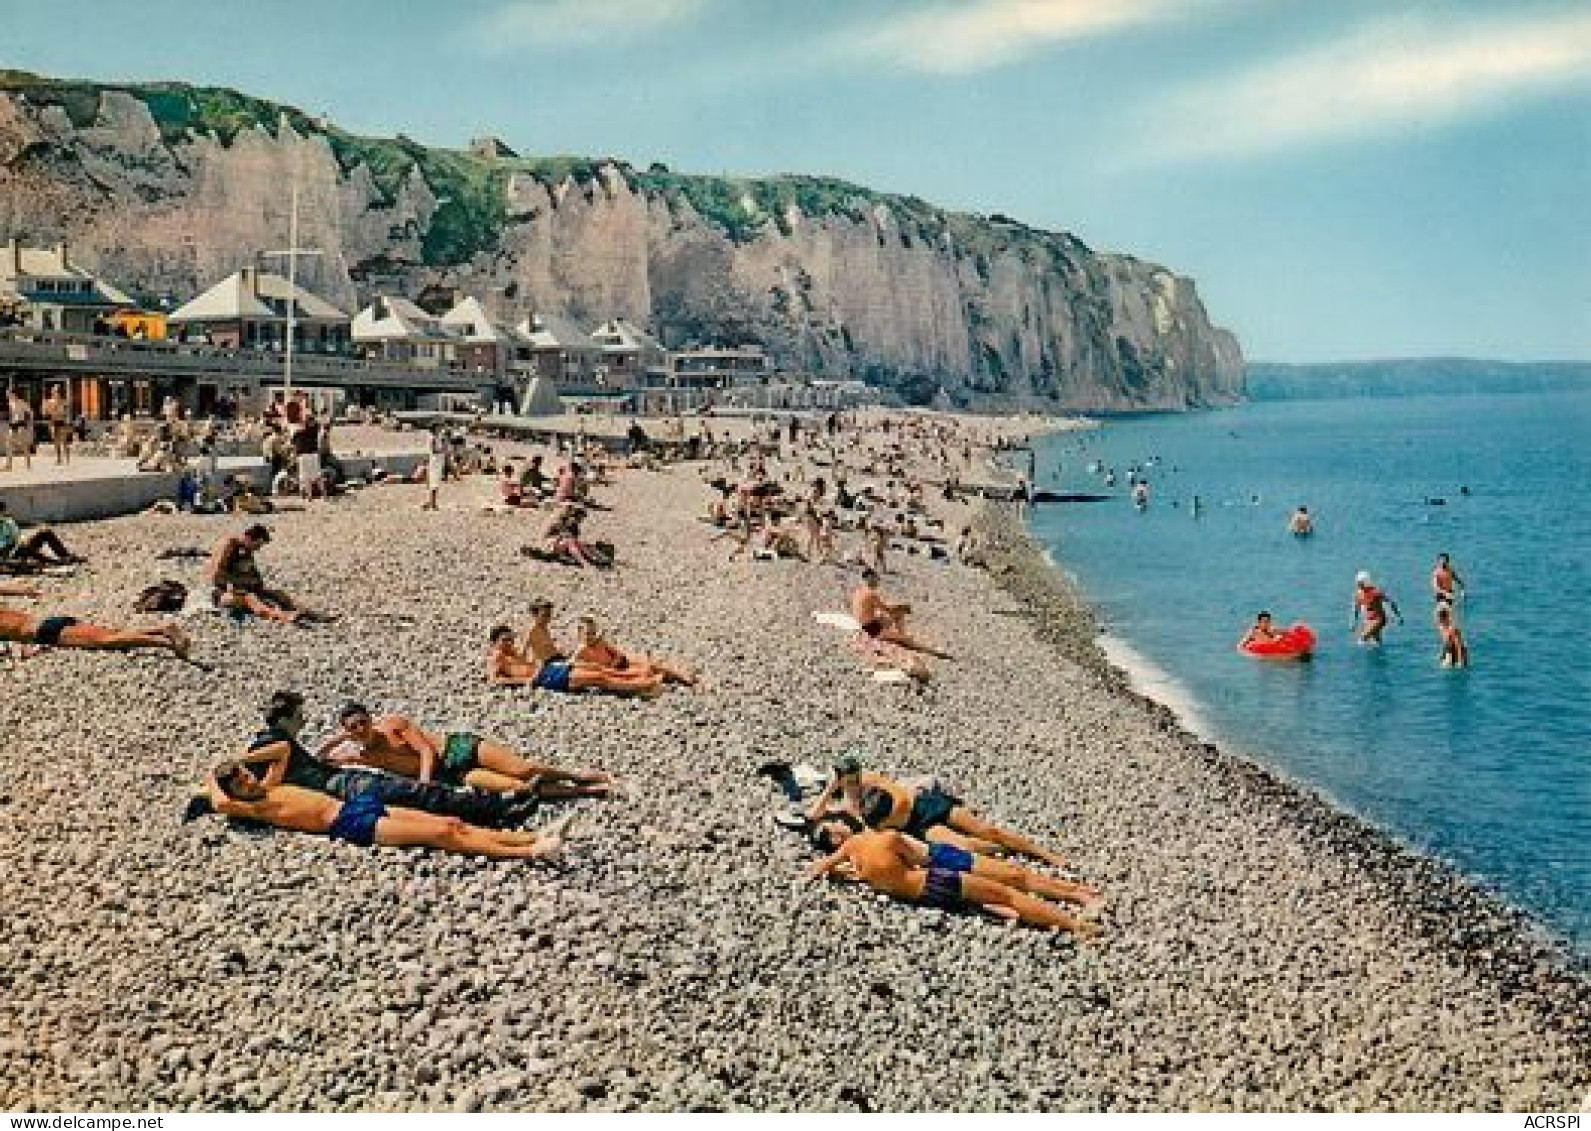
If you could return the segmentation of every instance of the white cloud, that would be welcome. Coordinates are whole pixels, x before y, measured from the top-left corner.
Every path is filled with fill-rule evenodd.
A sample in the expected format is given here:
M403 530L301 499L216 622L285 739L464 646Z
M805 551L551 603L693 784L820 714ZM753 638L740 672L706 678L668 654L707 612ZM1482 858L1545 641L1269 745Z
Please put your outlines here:
M1137 155L1141 164L1272 151L1386 134L1404 129L1442 125L1492 111L1513 101L1591 83L1591 13L1584 10L1527 20L1473 22L1459 26L1406 19L1367 26L1337 41L1173 95L1148 115Z
M474 21L468 30L474 43L494 52L530 47L580 47L639 37L651 32L688 22L706 7L708 0L502 0Z
M885 62L907 69L950 74L969 73L1012 62L1060 42L1101 36L1138 25L1189 17L1204 5L1186 0L965 0L908 13L882 24L849 31L842 52Z

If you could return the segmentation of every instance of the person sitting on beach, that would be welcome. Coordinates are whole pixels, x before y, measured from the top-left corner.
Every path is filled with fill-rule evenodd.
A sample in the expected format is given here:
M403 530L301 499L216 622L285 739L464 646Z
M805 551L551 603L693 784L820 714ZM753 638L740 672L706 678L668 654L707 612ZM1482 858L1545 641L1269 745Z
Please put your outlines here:
M346 802L326 794L290 785L268 786L238 761L228 761L217 766L206 783L214 811L226 817L263 823L280 829L322 835L361 847L425 847L451 852L502 859L551 859L560 853L575 815L569 815L538 833L488 829L459 820L407 808L389 807L374 794L359 794Z
M1017 853L1056 866L1064 864L1063 857L1025 837L984 820L936 784L916 789L861 767L859 759L849 755L836 763L831 781L806 814L810 822L817 824L833 812L849 814L872 828L899 830L920 840L954 845L981 854Z
M238 759L269 786L284 784L324 793L345 800L370 792L385 803L463 819L472 824L494 827L517 826L533 815L540 803L534 786L506 794L420 781L379 770L331 764L313 755L298 739L305 725L304 696L284 689L274 693L264 709L264 729L254 735ZM210 810L206 799L192 800L184 820L190 820Z
M13 567L19 571L63 565L82 564L86 559L71 552L52 529L42 528L25 537L4 500L0 500L0 568Z
M1282 633L1275 630L1272 624L1272 613L1262 610L1256 614L1255 622L1248 630L1238 645L1240 649L1245 649L1254 644L1273 641L1281 637Z
M621 672L633 672L644 675L660 675L664 681L693 686L699 681L696 674L684 666L657 660L640 654L628 653L609 642L602 635L595 619L590 616L581 616L579 623L579 645L574 657L577 662Z
M614 556L611 546L601 543L584 541L581 537L581 528L586 513L582 507L573 504L561 507L546 528L541 557L574 565L607 569L614 565Z
M544 500L548 493L548 481L543 468L543 455L535 454L530 457L519 479L522 494L531 497L537 502Z
M365 705L349 702L338 711L339 732L325 741L316 756L338 765L366 766L420 781L508 794L531 788L543 799L608 795L614 782L609 775L593 770L567 770L530 761L502 744L469 732L450 732L444 736L427 732L403 716L387 715L377 721Z
M505 464L498 485L500 498L505 505L512 507L518 507L524 505L526 501L518 478L512 464Z
M1451 609L1464 590L1464 583L1452 566L1450 555L1446 553L1439 553L1431 577L1431 586L1434 600L1439 608L1444 606Z
M907 603L892 603L886 600L878 586L879 575L873 568L862 570L860 585L853 592L851 598L851 615L856 620L860 630L869 638L944 659L951 659L949 654L914 639L907 630L906 619L912 608Z
M1289 533L1296 537L1306 537L1313 534L1312 519L1306 506L1299 506L1289 520Z
M191 663L191 640L181 627L172 623L146 629L117 629L82 622L69 616L34 617L20 610L0 606L0 641L15 642L35 649L54 648L85 650L128 651L145 649L169 651L178 658ZM41 595L39 590L23 587L13 587L7 591L0 591L9 595L36 598Z
M255 553L271 541L270 529L257 523L239 535L227 536L218 543L206 568L213 585L212 600L216 606L254 615L280 623L291 623L333 620L332 616L306 608L283 592L267 587L255 559Z
M1466 641L1461 630L1454 620L1452 610L1444 605L1437 608L1435 616L1436 623L1441 642L1441 650L1439 654L1439 665L1444 668L1461 668L1469 666L1469 653Z
M574 661L537 661L515 646L513 629L506 625L498 625L491 630L486 665L487 680L491 685L507 687L524 686L561 692L604 691L616 694L654 697L662 692L663 677L659 674L645 675L635 672L621 672Z
M1352 627L1358 628L1362 614L1363 625L1358 632L1358 642L1379 645L1382 641L1382 635L1388 623L1388 609L1402 624L1403 618L1395 602L1374 584L1368 572L1360 571L1356 576Z
M975 857L960 849L930 846L896 832L865 832L840 836L847 827L843 821L831 820L817 825L813 837L815 847L832 847L831 854L811 867L811 877L835 876L855 880L902 901L945 910L976 909L1008 921L1070 932L1086 939L1097 934L1099 928L1016 886L997 880L978 867ZM1026 884L1040 879L1027 872L1021 877Z

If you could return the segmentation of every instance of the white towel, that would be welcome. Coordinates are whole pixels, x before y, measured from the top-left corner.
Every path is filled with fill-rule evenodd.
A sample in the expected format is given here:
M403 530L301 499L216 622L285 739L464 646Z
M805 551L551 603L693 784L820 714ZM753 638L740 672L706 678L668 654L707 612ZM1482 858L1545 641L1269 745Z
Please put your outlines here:
M822 624L849 632L858 632L861 626L858 621L848 613L815 611L812 615L814 620Z

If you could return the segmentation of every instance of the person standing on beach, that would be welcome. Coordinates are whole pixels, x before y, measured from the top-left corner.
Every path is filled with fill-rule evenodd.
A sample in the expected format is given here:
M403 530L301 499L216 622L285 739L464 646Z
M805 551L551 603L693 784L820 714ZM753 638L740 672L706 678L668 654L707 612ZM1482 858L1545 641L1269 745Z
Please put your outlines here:
M31 406L15 387L11 387L8 394L9 424L9 433L7 437L6 471L12 471L14 456L20 451L24 458L26 470L31 470L31 457L33 445L33 414Z
M310 501L319 496L321 488L320 425L315 415L310 412L292 436L292 447L296 460L296 469L300 494L304 500Z
M1431 588L1438 611L1444 608L1452 610L1458 598L1465 591L1464 583L1453 568L1449 553L1439 553L1431 577Z
M432 426L428 447L426 480L428 491L428 497L421 509L434 511L438 509L438 494L446 472L448 446L444 438L440 423Z
M1404 619L1396 603L1386 593L1375 586L1369 572L1361 571L1356 575L1352 627L1358 630L1359 643L1381 645L1382 635L1388 622L1388 610L1402 623ZM1362 629L1360 625L1361 616L1363 621Z
M70 449L73 436L71 427L70 408L61 385L53 386L42 406L44 416L49 425L57 466L70 463Z

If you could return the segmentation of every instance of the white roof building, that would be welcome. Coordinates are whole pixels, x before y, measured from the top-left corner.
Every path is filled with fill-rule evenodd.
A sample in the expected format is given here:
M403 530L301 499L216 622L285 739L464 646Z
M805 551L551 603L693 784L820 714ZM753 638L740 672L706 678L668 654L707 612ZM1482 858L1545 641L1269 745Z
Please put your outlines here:
M354 343L366 343L395 341L410 342L438 342L451 341L458 336L436 316L429 314L408 298L382 295L374 298L370 305L361 310L353 319L351 334Z
M239 321L285 321L291 300L295 321L304 322L346 323L349 317L341 310L305 289L276 274L246 267L227 277L168 315L168 322L217 323Z

